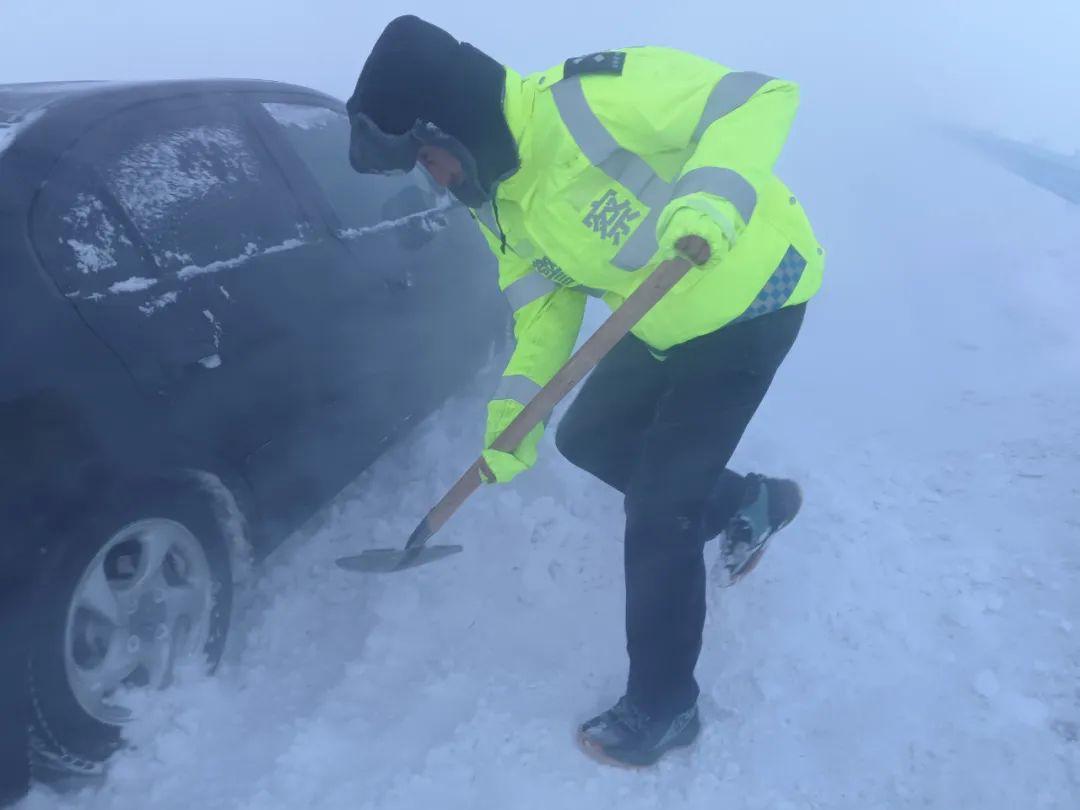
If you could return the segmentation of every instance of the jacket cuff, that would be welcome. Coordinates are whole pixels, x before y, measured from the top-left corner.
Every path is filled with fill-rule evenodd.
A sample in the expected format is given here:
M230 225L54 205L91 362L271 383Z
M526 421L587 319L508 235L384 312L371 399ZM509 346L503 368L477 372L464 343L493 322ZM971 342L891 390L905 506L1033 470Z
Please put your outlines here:
M487 418L484 442L484 447L488 449L496 439L524 409L524 406L513 400L502 399L489 401L487 409ZM535 463L538 451L537 447L546 425L542 422L533 428L512 454L528 466Z
M717 265L730 249L735 237L733 221L722 208L729 207L734 214L734 207L723 201L714 202L695 198L688 198L675 201L662 213L658 229L658 241L665 254L679 254L676 245L683 237L691 235L699 236L709 244L710 258L701 269Z

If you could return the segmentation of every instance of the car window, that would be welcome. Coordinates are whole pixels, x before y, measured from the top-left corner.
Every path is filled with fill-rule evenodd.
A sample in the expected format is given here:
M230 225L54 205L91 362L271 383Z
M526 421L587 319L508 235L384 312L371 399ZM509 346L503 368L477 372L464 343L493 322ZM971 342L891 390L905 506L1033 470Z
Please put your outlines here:
M418 169L401 176L362 175L353 171L348 161L350 131L347 117L340 111L317 105L291 103L267 102L262 106L282 129L288 142L299 156L322 189L345 231L367 228L389 219L394 219L436 207L436 197ZM401 200L406 200L409 204L402 209Z
M35 246L46 267L63 293L74 301L100 301L138 283L150 286L156 283L155 273L146 271L147 259L137 244L137 237L109 196L97 183L93 175L73 165L53 174L42 188L35 204L32 229Z
M82 160L64 160L40 191L31 214L31 233L45 269L93 330L115 350L138 380L159 384L168 371L216 354L213 328L200 313L208 307L204 297L161 270L115 197L100 185L100 177Z
M189 101L167 101L133 106L96 124L63 155L44 184L31 212L31 232L44 267L97 333L121 356L135 375L161 389L194 366L216 368L227 347L268 324L245 315L253 306L262 314L263 294L275 291L268 273L265 292L258 287L260 274L295 255L291 251L312 241L316 232L287 185L284 178L234 101L211 96ZM288 265L303 273L303 262Z
M162 272L196 272L224 262L241 262L252 255L292 247L310 237L310 226L277 168L252 140L238 110L223 105L173 112L167 121L127 143L104 160L100 170L106 184L148 244Z

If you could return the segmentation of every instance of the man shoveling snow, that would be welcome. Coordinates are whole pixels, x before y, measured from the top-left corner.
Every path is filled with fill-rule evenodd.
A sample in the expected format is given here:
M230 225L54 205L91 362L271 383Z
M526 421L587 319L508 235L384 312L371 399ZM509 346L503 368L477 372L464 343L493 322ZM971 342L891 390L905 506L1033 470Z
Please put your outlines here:
M754 568L772 535L795 517L802 500L795 482L735 473L725 467L802 325L806 302L820 289L824 254L798 201L772 171L791 124L798 101L796 85L760 74L736 71L675 49L648 47L594 53L526 78L416 16L390 22L368 57L348 106L352 128L350 162L361 173L408 172L417 162L472 211L499 262L499 282L514 312L516 347L489 407L482 473L488 482L507 482L533 465L544 424L537 424L512 451L491 446L570 359L582 322L587 295L598 296L615 311L668 259L681 255L694 265L599 363L557 428L556 445L569 460L625 494L626 634L630 665L626 693L612 708L580 726L579 740L589 754L624 765L650 765L668 750L692 743L699 731L695 667L701 646L705 611L705 541L722 538L716 577L730 585Z

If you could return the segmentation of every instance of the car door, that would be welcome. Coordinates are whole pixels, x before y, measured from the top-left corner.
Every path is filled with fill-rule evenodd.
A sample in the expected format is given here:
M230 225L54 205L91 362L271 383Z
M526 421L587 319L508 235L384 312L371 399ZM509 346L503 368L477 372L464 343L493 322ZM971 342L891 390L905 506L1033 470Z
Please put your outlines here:
M387 285L374 274L342 273L346 250L318 215L304 208L252 126L241 94L205 94L140 104L99 123L79 140L47 183L32 216L36 243L48 246L46 264L60 288L126 364L180 445L202 447L242 469L266 513L288 529L342 485L347 447L323 459L319 450L340 446L349 426L325 419L327 404L342 400L349 372L342 373L337 345L343 337L332 328L348 316L373 324ZM363 440L349 433L353 446Z
M342 105L326 98L261 99L264 122L283 142L283 160L297 188L310 195L350 253L348 272L376 273L386 278L392 292L385 301L379 334L373 343L364 332L354 332L354 351L361 354L379 353L384 362L368 370L368 384L352 388L357 397L370 397L373 389L394 393L387 401L395 413L386 415L397 432L423 418L468 381L491 356L493 345L505 336L509 309L498 290L495 263L468 215L418 169L400 176L359 175L348 165L349 125Z

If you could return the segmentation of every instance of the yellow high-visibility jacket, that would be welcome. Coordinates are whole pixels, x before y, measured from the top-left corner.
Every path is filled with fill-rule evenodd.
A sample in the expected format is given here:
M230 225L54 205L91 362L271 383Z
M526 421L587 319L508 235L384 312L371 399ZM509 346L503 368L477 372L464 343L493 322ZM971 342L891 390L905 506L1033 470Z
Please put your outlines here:
M787 136L799 101L795 84L758 73L738 72L701 57L667 48L645 47L593 54L526 77L507 69L503 111L521 158L518 170L496 186L494 201L473 212L499 262L499 282L514 311L516 347L488 411L488 445L571 355L581 324L587 295L598 296L614 310L667 258L675 255L674 245L683 235L696 234L710 242L711 259L693 270L631 331L658 352L741 320L807 301L821 286L824 254L797 199L772 171ZM515 455L534 460L538 430Z

